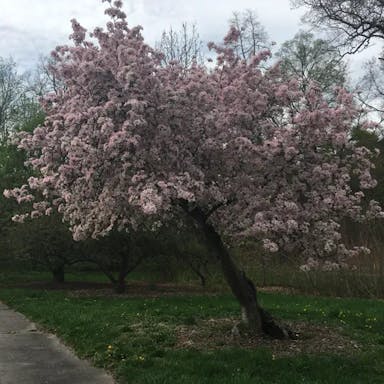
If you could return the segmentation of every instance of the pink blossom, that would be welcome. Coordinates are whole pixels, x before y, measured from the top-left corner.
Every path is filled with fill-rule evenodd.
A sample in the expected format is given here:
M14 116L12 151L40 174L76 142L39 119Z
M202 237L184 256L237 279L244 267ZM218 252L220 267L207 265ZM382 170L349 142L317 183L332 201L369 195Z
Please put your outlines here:
M13 196L12 191L7 189L6 188L3 192L4 197L9 198Z
M239 39L240 35L240 31L238 30L233 26L231 26L229 31L226 36L225 35L224 42L225 44L229 44L235 42Z
M76 45L78 45L82 44L85 38L86 34L86 29L81 26L77 21L76 19L73 19L71 20L73 32L70 36L70 38L74 41Z
M263 242L263 247L268 251L272 253L278 252L279 248L277 244L273 242L268 239L264 239Z

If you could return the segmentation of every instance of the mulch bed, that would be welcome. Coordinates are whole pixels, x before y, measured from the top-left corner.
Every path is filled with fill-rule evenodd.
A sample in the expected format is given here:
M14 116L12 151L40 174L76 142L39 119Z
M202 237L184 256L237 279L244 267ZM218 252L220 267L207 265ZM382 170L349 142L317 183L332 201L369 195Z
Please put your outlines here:
M82 281L76 282L67 282L61 283L51 282L33 281L32 282L9 284L0 285L7 288L26 288L48 290L66 290L70 291L77 290L88 290L94 292L95 290L106 289L110 289L111 285L110 283L83 282Z
M70 295L78 297L99 296L134 297L157 297L168 296L199 295L210 295L223 293L223 289L205 288L199 285L195 285L170 283L151 283L139 281L134 281L127 283L126 292L122 294L115 293L111 284L107 282L103 283L95 282L72 281L61 283L36 281L34 282L11 284L4 285L5 287L14 288L25 288L51 290L62 290L71 291ZM275 286L270 287L261 287L257 290L262 292L291 294L299 294L300 292L291 288Z
M157 297L172 296L221 294L222 290L207 288L195 285L168 283L152 283L137 281L129 282L126 287L126 292L121 294L115 293L111 283L86 282L80 281L71 281L63 283L47 282L36 281L32 282L12 284L2 285L8 288L26 288L46 290L63 290L68 291L69 296L76 297L116 297L121 298L128 297Z
M269 337L260 335L261 336L250 335L246 332L238 332L239 327L237 326L236 319L230 318L200 320L194 325L184 325L176 328L177 342L177 349L192 348L199 350L210 350L221 349L224 347L238 347L246 349L265 348L269 349L272 353L272 358L296 355L301 353L310 354L324 353L343 354L352 354L360 351L360 346L353 340L342 334L342 329L306 322L285 322L300 335L297 340L274 340Z

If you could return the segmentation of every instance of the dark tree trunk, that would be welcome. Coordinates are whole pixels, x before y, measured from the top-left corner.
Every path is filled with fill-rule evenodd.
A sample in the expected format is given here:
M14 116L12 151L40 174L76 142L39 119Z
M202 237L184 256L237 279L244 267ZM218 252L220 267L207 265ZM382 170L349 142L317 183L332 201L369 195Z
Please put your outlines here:
M64 283L65 281L65 275L64 266L62 265L52 269L53 281L56 283Z
M294 338L296 335L286 327L280 324L267 312L261 308L258 302L256 288L250 279L237 267L225 246L220 236L215 230L213 226L207 222L207 217L200 209L196 208L192 210L186 210L187 213L196 220L206 237L207 241L210 246L216 253L221 265L225 278L230 287L232 292L239 302L242 308L243 319L251 331L257 333L265 333L276 339Z
M204 273L205 272L202 272L200 267L198 266L195 267L191 261L189 264L189 265L193 272L197 275L200 280L200 283L203 288L207 287L206 286L206 277Z
M120 257L120 262L118 274L118 277L115 284L115 292L119 294L125 293L126 291L126 280L125 282L126 277L129 272L128 263L129 265L129 252L121 252Z
M122 277L120 273L119 276L117 280L115 281L114 286L115 293L120 294L122 294L126 292L126 285L125 276Z
M204 274L200 272L198 272L198 276L200 279L200 283L203 288L207 287L206 286L206 278Z
M381 297L384 293L384 261L382 257L379 260L379 274L377 288L378 286L378 296Z
M263 286L266 286L267 285L266 272L266 264L264 255L263 254L261 259L262 261L262 268L263 282Z

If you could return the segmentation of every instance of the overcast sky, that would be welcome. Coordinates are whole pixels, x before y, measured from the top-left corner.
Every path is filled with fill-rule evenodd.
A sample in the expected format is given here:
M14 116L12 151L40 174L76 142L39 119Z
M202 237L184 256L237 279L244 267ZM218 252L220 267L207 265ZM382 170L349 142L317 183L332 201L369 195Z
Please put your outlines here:
M147 41L151 44L158 40L163 30L172 26L176 28L184 21L196 23L203 41L221 41L227 30L229 20L233 11L241 11L249 8L256 11L260 21L265 27L271 39L277 42L277 47L283 42L293 37L298 30L305 27L300 21L303 10L291 9L289 0L223 0L217 1L197 0L124 0L124 10L127 14L130 27L139 24L144 28L143 34ZM31 69L40 54L47 55L55 46L68 43L68 36L71 32L70 19L75 18L90 31L96 26L102 26L105 22L104 10L106 5L99 0L0 0L0 57L7 57L12 56L22 70ZM351 64L355 74L366 58L375 53L373 49L353 59Z

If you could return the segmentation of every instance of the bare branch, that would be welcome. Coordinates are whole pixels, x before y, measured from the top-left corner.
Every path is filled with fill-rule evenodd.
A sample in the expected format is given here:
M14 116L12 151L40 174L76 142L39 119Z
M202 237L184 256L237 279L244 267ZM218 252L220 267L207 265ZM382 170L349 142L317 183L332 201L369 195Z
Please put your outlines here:
M264 28L258 20L256 12L250 9L248 9L243 12L234 12L229 22L232 27L239 31L239 38L237 42L232 44L232 47L237 55L239 57L246 60L261 50L265 49L269 49L270 45L268 35Z
M290 0L295 7L304 6L308 8L308 12L304 16L304 21L308 22L318 28L332 31L334 35L340 37L340 46L343 46L346 54L353 54L362 50L369 46L374 38L384 39L384 23L383 0L343 0L339 1L331 0Z
M204 60L202 50L203 43L200 39L196 24L188 24L187 22L183 22L180 31L175 31L172 27L167 31L163 31L162 36L160 41L156 43L156 47L163 55L163 65L167 65L172 62L176 62L186 69L192 66L194 63L203 64Z

